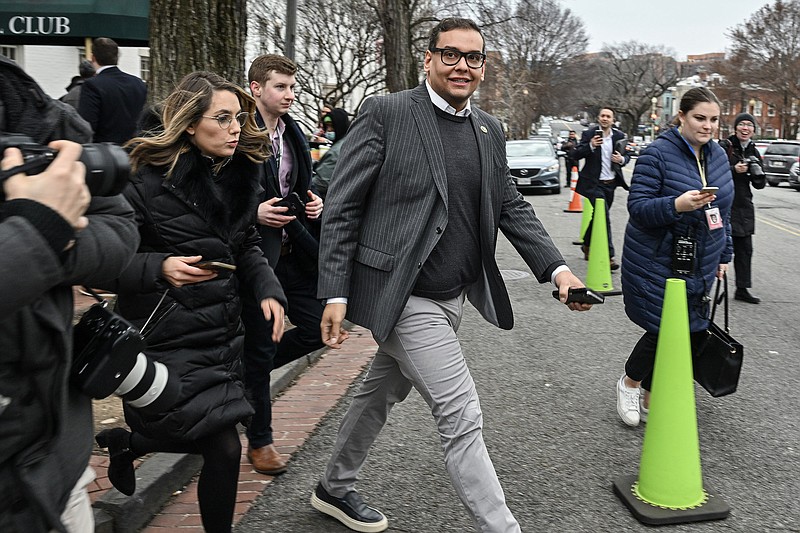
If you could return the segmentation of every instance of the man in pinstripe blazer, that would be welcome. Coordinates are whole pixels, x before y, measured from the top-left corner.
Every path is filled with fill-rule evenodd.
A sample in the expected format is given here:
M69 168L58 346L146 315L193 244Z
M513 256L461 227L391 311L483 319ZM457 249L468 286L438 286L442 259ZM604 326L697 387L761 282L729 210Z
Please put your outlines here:
M568 288L584 286L569 270L529 203L517 192L507 168L504 136L499 121L470 105L470 97L484 76L484 37L471 19L444 19L433 29L424 62L427 81L415 89L366 101L346 138L329 190L321 235L319 297L327 300L321 326L323 341L334 349L341 344L340 325L345 317L372 330L379 347L370 369L343 420L329 464L311 499L312 506L358 532L379 532L389 527L385 515L367 505L354 488L357 475L392 406L406 397L413 385L428 403L439 430L447 469L455 489L481 532L520 532L520 528L508 507L482 437L482 416L477 393L456 335L466 297L487 320L506 330L514 325L510 301L494 257L498 228L504 232L540 282L553 281L565 303ZM571 303L572 310L586 310L591 306Z

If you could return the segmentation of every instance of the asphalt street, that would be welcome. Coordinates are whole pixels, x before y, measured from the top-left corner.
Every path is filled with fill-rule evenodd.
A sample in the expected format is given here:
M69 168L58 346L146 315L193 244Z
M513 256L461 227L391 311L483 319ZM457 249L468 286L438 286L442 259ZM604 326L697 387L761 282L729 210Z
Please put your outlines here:
M616 414L614 388L628 354L642 332L626 318L621 297L611 297L587 313L571 312L551 297L552 286L528 277L507 281L516 316L516 328L504 332L486 322L469 306L458 333L480 394L484 417L484 436L509 504L524 532L629 532L653 530L637 521L612 492L612 481L619 476L637 474L645 427L627 428ZM715 399L696 386L697 413L704 483L732 508L726 520L662 527L674 532L800 532L800 394L800 337L797 326L800 292L800 194L784 186L758 191L753 292L762 298L760 306L731 301L732 335L745 345L745 362L737 394ZM476 531L450 485L433 423L421 398L414 390L406 401L396 406L362 473L358 488L370 504L382 510L390 520L389 532L439 533ZM291 463L290 471L273 482L234 530L238 533L337 533L349 530L309 507L309 497L327 461L342 414L351 400L350 393L322 424ZM558 195L527 196L574 271L584 278L587 265L574 241L578 235L581 215L562 212L568 206L568 190ZM508 242L501 238L497 253L498 264L512 276L529 271ZM616 247L621 250L626 219L626 194L620 188L611 212ZM619 289L619 273L613 274L614 289Z

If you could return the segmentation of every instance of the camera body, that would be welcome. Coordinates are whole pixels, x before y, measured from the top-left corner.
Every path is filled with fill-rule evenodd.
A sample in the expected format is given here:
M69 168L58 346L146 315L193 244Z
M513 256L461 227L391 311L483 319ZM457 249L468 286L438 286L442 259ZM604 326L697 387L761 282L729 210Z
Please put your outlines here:
M128 404L150 413L163 412L174 404L179 394L179 381L170 375L164 364L150 360L143 352L147 344L140 332L130 323L107 308L107 302L101 302L90 307L73 329L73 359L70 375L72 383L85 394L96 399L101 399L117 393Z
M72 371L73 382L85 393L93 398L100 399L110 396L134 367L138 353L145 349L145 341L133 325L107 309L103 303L89 308L74 329L73 342L74 347Z
M750 155L742 160L748 165L748 173L752 176L756 177L760 177L765 175L759 159L755 156Z
M112 196L120 193L128 182L130 173L130 167L127 153L120 147L112 143L92 143L83 145L80 160L86 166L86 175L85 180L90 192L93 196ZM20 172L24 172L28 175L35 175L45 170L57 155L57 150L47 146L37 144L31 138L24 135L2 132L0 136L0 156L1 158L6 148L18 148L22 152L24 160L23 165L0 172L0 183L6 179ZM0 198L3 192L0 188Z

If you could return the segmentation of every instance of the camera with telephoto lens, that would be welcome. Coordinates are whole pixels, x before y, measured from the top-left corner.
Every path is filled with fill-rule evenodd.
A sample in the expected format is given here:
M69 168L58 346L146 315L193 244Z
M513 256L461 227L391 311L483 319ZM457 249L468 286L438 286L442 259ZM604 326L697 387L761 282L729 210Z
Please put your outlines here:
M83 145L80 160L86 167L85 182L92 196L112 196L120 193L128 182L130 171L128 155L121 147L111 143L92 143ZM24 163L16 167L0 172L0 183L12 176L22 172L28 175L38 174L45 170L57 155L58 151L50 147L35 143L31 138L24 135L2 132L0 136L0 159L6 148L19 148L23 155ZM0 188L0 199L4 196Z
M748 156L742 161L748 165L748 172L751 176L758 177L764 176L765 174L761 166L759 159L755 156Z
M93 305L88 309L74 329L73 346L73 360L70 377L72 381L83 393L96 399L102 399L114 394L120 396L127 404L149 413L163 412L174 404L178 397L179 385L162 363L150 359L143 353L146 343L139 331L125 319L107 309L107 301Z

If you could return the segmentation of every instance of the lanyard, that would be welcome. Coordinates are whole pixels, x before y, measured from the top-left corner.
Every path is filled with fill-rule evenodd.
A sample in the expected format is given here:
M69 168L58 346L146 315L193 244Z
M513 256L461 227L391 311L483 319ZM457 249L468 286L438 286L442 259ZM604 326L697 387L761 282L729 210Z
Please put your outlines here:
M699 172L701 180L703 187L707 186L705 168L705 160L703 156L702 148L701 146L701 150L699 154L695 154Z

